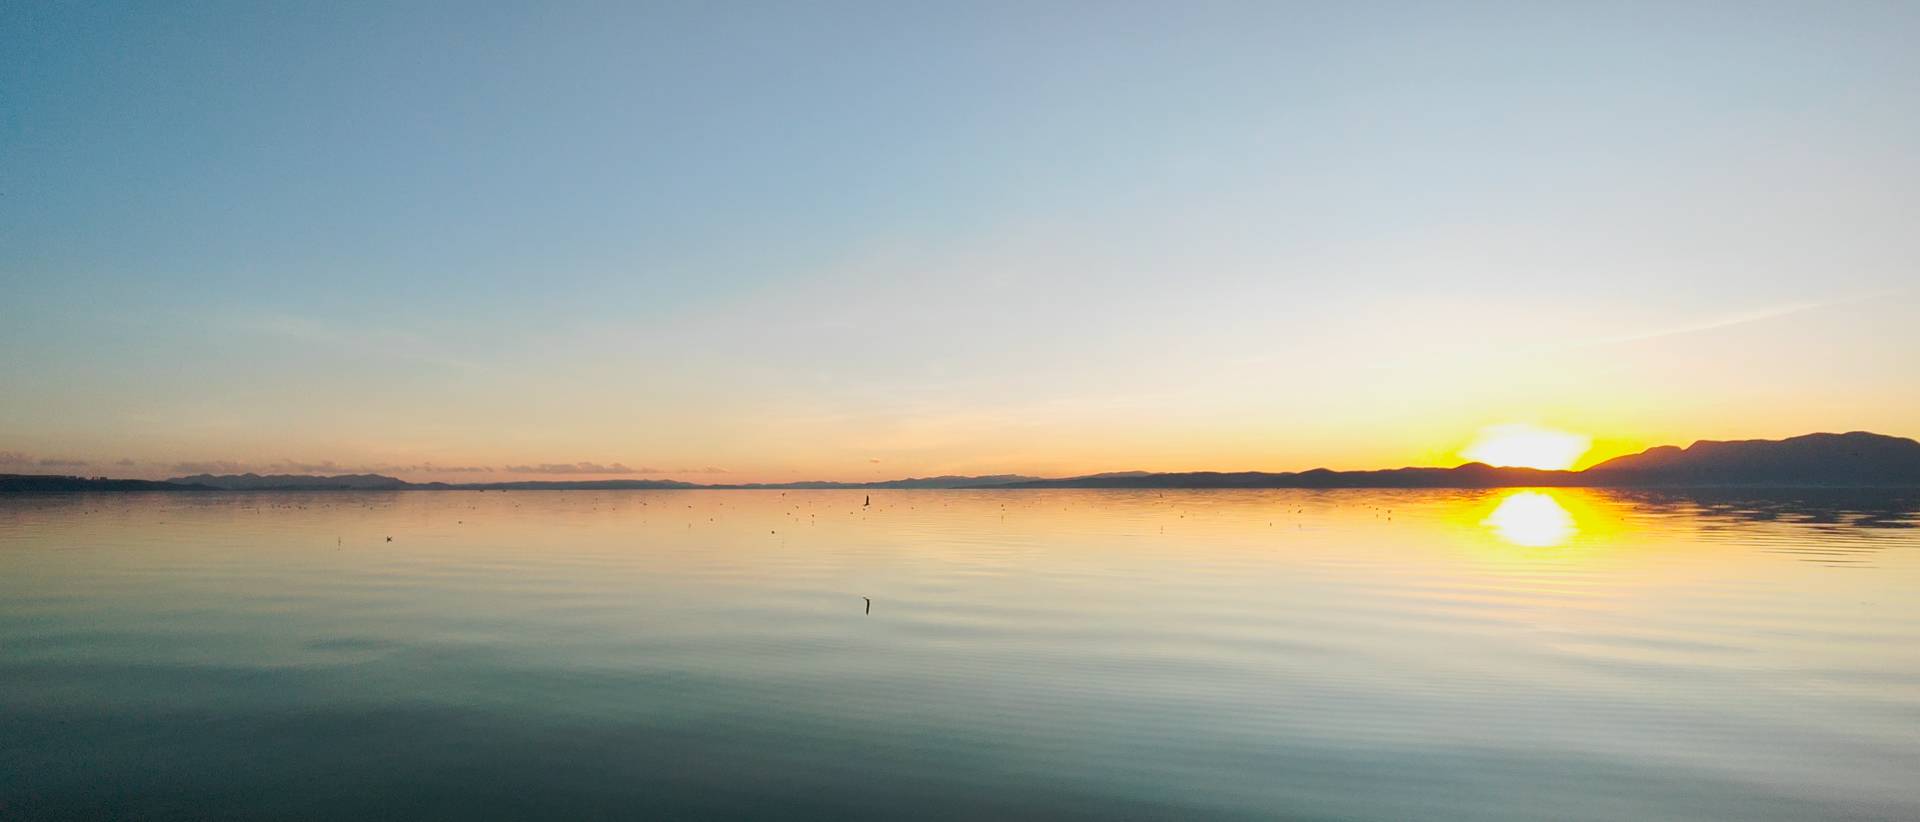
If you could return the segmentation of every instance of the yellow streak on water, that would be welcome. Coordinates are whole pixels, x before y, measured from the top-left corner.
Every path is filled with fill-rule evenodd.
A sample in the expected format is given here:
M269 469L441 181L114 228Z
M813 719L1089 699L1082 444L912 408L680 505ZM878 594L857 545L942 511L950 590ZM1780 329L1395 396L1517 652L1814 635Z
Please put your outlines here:
M1537 491L1518 491L1506 497L1483 521L1501 538L1513 544L1525 547L1551 547L1565 544L1578 530L1572 515L1550 495Z

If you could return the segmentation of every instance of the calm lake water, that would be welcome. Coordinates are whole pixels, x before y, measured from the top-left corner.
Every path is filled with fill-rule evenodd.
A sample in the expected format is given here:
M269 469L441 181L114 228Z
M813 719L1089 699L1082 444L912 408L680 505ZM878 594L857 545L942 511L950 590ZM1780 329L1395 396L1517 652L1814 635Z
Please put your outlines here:
M1909 495L1744 498L1557 491L887 491L861 491L491 492L98 495L0 498L0 818L477 818L689 816L1400 819L1920 819L1920 501Z

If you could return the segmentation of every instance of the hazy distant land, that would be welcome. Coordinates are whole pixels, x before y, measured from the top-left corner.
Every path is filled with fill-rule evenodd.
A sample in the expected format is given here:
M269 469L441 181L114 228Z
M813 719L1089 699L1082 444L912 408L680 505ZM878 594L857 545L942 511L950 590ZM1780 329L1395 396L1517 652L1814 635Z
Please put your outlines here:
M1061 478L1042 478L1019 475L945 476L866 482L811 481L784 483L701 484L667 480L525 481L474 483L415 483L376 474L313 475L194 475L159 481L42 475L0 474L0 492L284 490L475 490L700 489L1018 489L1047 488L1445 488L1568 487L1920 487L1920 441L1859 431L1842 434L1816 433L1780 440L1699 441L1687 447L1663 446L1606 461L1578 472L1492 466L1475 462L1451 468L1421 467L1341 472L1322 468L1296 472L1120 472Z

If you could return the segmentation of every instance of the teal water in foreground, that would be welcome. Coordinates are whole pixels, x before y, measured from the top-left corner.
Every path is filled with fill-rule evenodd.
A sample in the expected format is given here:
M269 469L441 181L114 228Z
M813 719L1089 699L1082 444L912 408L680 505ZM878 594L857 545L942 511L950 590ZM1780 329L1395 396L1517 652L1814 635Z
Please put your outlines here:
M533 818L540 817L1500 819L1920 819L1920 532L1913 495L1698 496L1557 491L895 491L789 491L138 494L0 498L0 818Z

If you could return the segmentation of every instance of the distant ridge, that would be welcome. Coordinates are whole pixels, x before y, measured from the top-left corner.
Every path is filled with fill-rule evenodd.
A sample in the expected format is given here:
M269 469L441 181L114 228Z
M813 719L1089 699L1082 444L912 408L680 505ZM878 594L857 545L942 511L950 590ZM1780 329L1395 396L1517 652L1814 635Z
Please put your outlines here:
M249 473L237 475L196 475L171 479L166 482L228 490L390 490L411 489L434 490L648 490L708 488L734 490L769 489L778 490L835 489L939 489L999 487L1041 479L1024 475L942 476L867 482L808 481L784 483L713 484L705 485L673 480L631 479L590 480L537 480L476 483L412 483L384 475L364 474L328 476L308 475L260 475Z
M329 476L282 474L267 475L247 474L223 475L201 474L171 479L166 482L188 485L198 485L224 490L327 490L340 489L363 490L388 490L410 487L410 483L396 478L373 474L356 474Z
M1899 486L1920 485L1920 441L1857 431L1842 434L1816 433L1781 440L1699 441L1684 449L1668 445L1605 461L1586 470L1583 475L1607 482L1624 481L1639 485L1768 485L1779 484Z
M1022 475L1006 474L1002 475L968 476L950 475L857 483L826 481L807 481L787 483L765 483L705 486L714 488L747 489L949 489L1011 486L1020 483L1040 480L1042 478Z
M77 476L0 474L0 493L58 493L88 491L204 491L218 490L208 486L187 484L176 481L155 481L132 479L112 479L103 477L87 478Z
M612 480L518 481L455 484L439 483L410 484L409 488L435 490L678 490L708 487L692 483L670 480L647 480L618 479Z
M1297 472L1234 472L1122 473L1013 483L998 487L1019 488L1463 488L1535 486L1574 486L1583 484L1581 473L1523 468L1502 468L1475 462L1452 468L1408 468L1362 471L1335 471L1323 468Z
M1209 472L1099 475L1012 484L1004 487L1051 488L1466 488L1517 487L1920 487L1920 441L1858 431L1843 434L1817 433L1780 440L1699 441L1684 449L1668 445L1609 460L1582 471L1550 471L1470 463L1453 468L1410 468L1364 471L1311 470L1300 472Z
M415 483L376 474L323 475L193 475L163 482L41 475L0 475L0 493L149 490L395 490L842 489L1211 488L1444 488L1567 487L1675 488L1696 487L1883 487L1920 488L1920 441L1859 431L1840 434L1816 433L1781 440L1699 441L1687 447L1663 446L1601 463L1583 471L1552 471L1471 463L1451 468L1417 467L1360 471L1336 471L1323 468L1297 472L1116 472L1052 479L1020 475L942 476L870 482L811 482L704 485L671 480L528 481L481 483Z
M171 479L166 482L203 486L224 490L539 490L595 490L682 489L704 487L695 484L670 480L636 480L626 479L604 480L518 481L452 484L436 482L416 483L378 474L314 475L260 475L248 473L236 475L217 475L203 474Z

